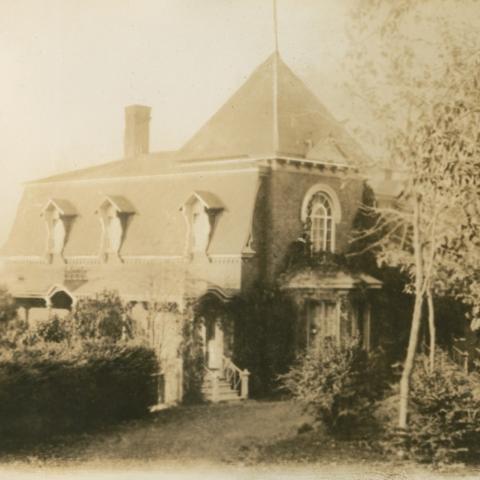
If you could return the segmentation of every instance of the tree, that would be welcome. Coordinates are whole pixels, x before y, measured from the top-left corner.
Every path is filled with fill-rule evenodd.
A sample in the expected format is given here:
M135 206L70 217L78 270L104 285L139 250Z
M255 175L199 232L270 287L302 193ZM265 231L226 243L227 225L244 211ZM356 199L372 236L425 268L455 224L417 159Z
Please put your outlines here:
M379 216L373 227L363 233L362 237L376 237L370 248L376 248L378 261L399 266L409 274L414 301L409 340L400 384L399 427L406 428L410 382L418 341L423 305L426 298L429 311L430 338L434 340L434 294L457 288L458 296L472 300L474 296L470 288L479 265L476 253L479 243L478 220L480 216L476 205L480 188L477 172L480 165L480 137L478 132L480 101L478 92L480 65L479 35L461 18L454 22L449 15L453 11L445 8L454 4L453 0L437 1L432 15L432 1L401 0L394 2L375 0L359 0L356 5L354 25L352 29L355 45L352 54L355 83L351 89L369 105L373 124L368 137L377 137L380 150L389 160L388 167L400 172L404 190L395 208L374 208L372 215ZM361 42L368 37L368 48Z
M14 298L11 296L6 287L0 286L0 323L3 328L6 324L17 316L16 309L17 309Z
M128 313L128 309L116 292L110 291L104 291L92 297L83 298L78 301L72 313L76 330L82 339L98 340L97 339L116 342L123 338L131 338L132 334L132 321Z

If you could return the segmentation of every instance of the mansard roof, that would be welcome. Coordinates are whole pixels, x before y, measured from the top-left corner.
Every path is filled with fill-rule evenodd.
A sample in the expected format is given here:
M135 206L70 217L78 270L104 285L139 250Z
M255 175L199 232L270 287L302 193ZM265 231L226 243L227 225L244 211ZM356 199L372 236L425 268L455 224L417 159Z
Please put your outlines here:
M240 254L248 240L259 179L258 169L238 169L230 173L204 172L200 175L194 172L181 175L160 175L147 177L90 181L41 183L27 185L20 203L11 233L2 251L4 256L42 256L45 252L45 220L41 215L42 209L50 198L68 198L78 213L73 221L64 252L64 256L98 256L102 226L95 212L107 197L128 199L128 204L135 207L135 214L128 226L120 253L124 256L180 256L184 254L186 229L184 217L178 207L195 192L210 192L207 202L222 200L224 211L217 225L209 247L209 254Z

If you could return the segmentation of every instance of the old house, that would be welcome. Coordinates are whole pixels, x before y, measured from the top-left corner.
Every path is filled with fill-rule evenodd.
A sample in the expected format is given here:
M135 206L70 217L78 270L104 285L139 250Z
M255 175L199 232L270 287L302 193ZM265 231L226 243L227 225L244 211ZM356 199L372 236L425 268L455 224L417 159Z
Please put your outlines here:
M360 335L367 349L370 343L371 322L368 297L351 294L381 288L380 282L362 272L323 273L313 269L288 269L292 244L311 253L342 253L347 247L352 226L363 196L364 178L356 169L364 153L351 137L275 52L253 72L246 82L177 152L149 152L150 107L135 105L125 108L124 159L27 183L11 233L1 253L6 262L5 278L24 316L29 320L70 309L78 299L105 290L117 290L132 306L132 315L143 325L160 352L166 387L165 399L168 403L181 398L181 365L177 351L179 339L178 316L186 300L203 305L196 313L204 317L204 348L208 368L222 380L226 374L241 377L244 365L234 365L229 355L235 342L233 331L225 332L218 317L222 306L259 285L274 285L281 279L281 288L295 301L299 340L314 350L321 339ZM150 304L178 305L178 310L157 308L152 318ZM237 394L227 389L227 396Z

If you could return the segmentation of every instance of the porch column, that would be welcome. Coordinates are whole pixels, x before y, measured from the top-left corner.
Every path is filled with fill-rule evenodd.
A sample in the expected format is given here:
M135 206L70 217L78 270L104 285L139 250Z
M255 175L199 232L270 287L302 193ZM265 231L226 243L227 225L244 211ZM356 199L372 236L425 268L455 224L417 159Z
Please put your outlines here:
M242 399L248 399L249 393L249 380L250 372L246 369L244 369L241 373L241 386L240 395Z
M365 305L364 317L363 322L363 340L365 351L369 351L371 347L371 306L368 301Z

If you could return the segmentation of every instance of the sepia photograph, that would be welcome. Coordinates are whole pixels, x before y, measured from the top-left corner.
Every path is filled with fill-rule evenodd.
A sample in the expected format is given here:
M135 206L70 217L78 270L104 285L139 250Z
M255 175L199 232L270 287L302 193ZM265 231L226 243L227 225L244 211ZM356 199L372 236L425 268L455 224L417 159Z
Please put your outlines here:
M480 0L0 0L0 323L0 478L131 479L413 479L480 478Z

